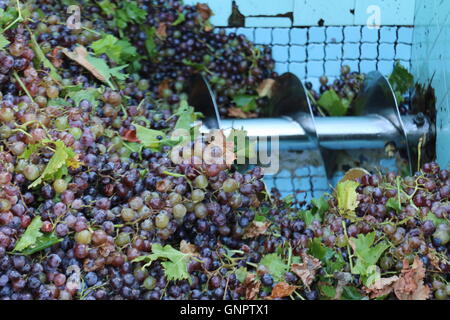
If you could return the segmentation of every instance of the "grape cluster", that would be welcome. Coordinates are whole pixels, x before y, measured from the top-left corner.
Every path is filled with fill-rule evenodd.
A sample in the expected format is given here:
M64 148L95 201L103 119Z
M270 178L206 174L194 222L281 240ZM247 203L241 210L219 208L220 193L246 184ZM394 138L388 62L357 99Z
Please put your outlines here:
M199 72L208 78L212 84L212 88L217 94L217 100L221 114L227 117L227 108L234 105L233 97L237 95L255 94L255 88L264 79L277 76L273 72L275 64L269 47L259 48L253 45L245 36L232 33L227 35L223 29L218 32L212 32L206 17L196 6L182 5L180 1L143 1L143 7L150 11L147 20L148 25L157 29L164 25L165 29L164 39L156 39L156 50L158 54L152 59L142 64L142 75L150 75L149 79L150 85L156 95L167 100L168 104L175 104L179 102L178 95L183 91L184 85L191 75ZM139 30L139 26L130 26L131 41L144 55L146 35L143 30ZM177 25L173 24L181 14L185 17L185 21ZM170 80L170 84L162 90L160 86Z
M321 110L317 102L320 100L322 94L332 89L337 94L339 98L347 100L350 104L357 96L362 87L364 80L364 74L356 72L351 72L349 65L343 65L341 68L341 73L340 77L334 80L332 84L329 84L329 79L325 76L320 77L320 87L319 92L315 90L311 82L306 82L305 85L310 94L313 99L312 104L313 110L316 116L325 115L323 110ZM351 109L349 112L351 113Z

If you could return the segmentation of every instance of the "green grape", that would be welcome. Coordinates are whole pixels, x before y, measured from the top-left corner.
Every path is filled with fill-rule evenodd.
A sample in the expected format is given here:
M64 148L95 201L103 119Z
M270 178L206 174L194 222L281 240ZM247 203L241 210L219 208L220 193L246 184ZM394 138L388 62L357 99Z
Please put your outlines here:
M75 234L75 241L82 244L90 244L92 237L92 235L90 231L88 230L84 230Z
M223 183L223 190L226 192L233 192L237 190L239 186L238 182L235 179L229 178Z
M186 214L187 210L185 206L182 204L178 204L173 207L173 214L175 218L179 220L183 219Z
M63 179L56 179L53 184L53 189L54 187L55 192L60 193L62 193L67 190L68 183Z
M162 229L166 228L169 222L169 217L167 213L165 212L160 212L155 218L155 226L160 229Z

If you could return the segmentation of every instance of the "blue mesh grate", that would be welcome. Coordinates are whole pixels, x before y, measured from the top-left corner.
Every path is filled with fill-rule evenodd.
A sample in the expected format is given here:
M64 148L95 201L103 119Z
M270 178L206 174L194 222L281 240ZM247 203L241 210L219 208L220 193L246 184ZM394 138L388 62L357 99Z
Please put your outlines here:
M326 74L331 82L340 75L340 69L343 64L349 65L352 70L364 73L377 70L386 75L390 74L397 59L409 69L411 65L411 51L413 36L413 27L392 27L384 26L379 29L370 29L364 26L331 26L327 27L275 28L226 28L227 32L233 32L244 35L250 40L257 44L271 45L273 50L273 56L276 62L276 69L277 73L292 72L302 80L312 82L314 87L318 89L319 85L319 78ZM280 169L278 175L266 177L265 181L269 190L273 187L278 188L283 197L294 193L298 201L308 201L330 191L324 168L312 165L299 153L297 159L294 153L290 153L289 161L281 160ZM395 159L381 159L379 165L392 171L396 171ZM330 184L335 185L344 174L338 171Z

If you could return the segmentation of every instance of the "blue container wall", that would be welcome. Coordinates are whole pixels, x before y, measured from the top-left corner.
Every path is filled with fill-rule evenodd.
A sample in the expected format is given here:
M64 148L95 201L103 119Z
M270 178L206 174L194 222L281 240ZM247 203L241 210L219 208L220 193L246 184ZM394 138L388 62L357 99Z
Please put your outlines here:
M438 161L442 167L448 167L450 164L450 57L450 1L446 0L416 0L414 38L414 44L412 56L413 71L419 81L425 84L433 77L432 84L436 91L437 101L437 153Z

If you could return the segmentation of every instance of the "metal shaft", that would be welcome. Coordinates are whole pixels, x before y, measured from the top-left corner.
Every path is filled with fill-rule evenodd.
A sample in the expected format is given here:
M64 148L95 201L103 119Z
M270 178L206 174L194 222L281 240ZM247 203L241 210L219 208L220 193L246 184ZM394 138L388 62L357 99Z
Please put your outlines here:
M315 119L317 133L320 146L332 150L369 149L375 149L384 148L387 143L393 143L399 148L405 147L405 141L401 132L388 120L382 116L374 115L366 115L368 116L348 117L321 117ZM310 140L308 135L299 123L290 117L281 117L277 118L249 119L237 119L221 120L221 129L241 129L247 131L248 137L278 137L280 140L280 149L294 149L296 150L315 149L317 146ZM413 116L405 116L403 119L411 133L419 137L429 132L429 126L426 120L424 125L419 126L415 125Z

